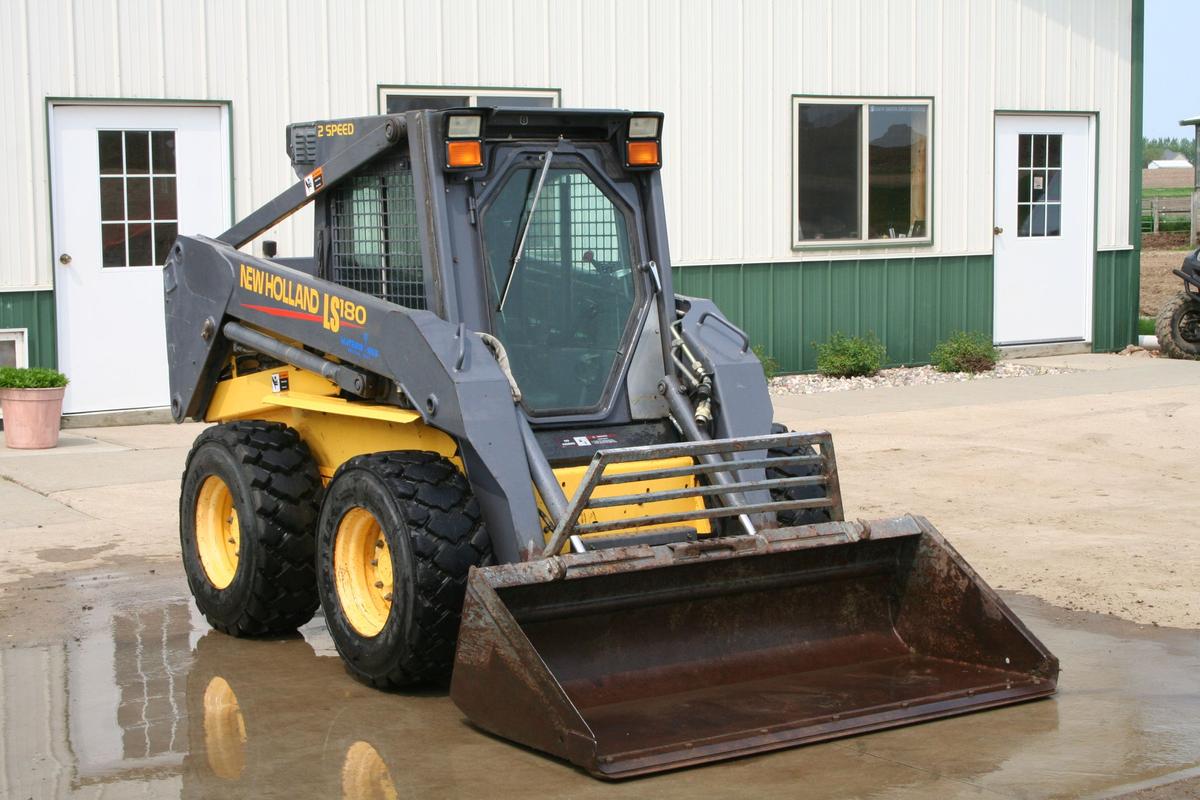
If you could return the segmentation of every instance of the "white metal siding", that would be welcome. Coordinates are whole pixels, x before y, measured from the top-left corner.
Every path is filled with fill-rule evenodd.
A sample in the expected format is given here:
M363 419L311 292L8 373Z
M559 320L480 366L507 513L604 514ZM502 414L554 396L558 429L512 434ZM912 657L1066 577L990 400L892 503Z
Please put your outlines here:
M6 154L6 213L0 215L0 289L48 287L52 280L44 99L48 96L232 100L236 216L244 215L293 180L283 147L283 128L289 121L376 113L376 84L560 87L564 106L658 108L666 112L664 174L675 263L716 263L825 257L829 252L791 249L791 95L933 96L933 245L910 252L951 254L991 252L994 110L1096 111L1099 116L1099 249L1128 245L1130 58L1131 0L574 0L292 0L164 2L157 0L12 0L0 4L0 107L12 110L0 131L0 151ZM307 216L274 232L284 255L310 252ZM904 247L833 251L836 255L905 253Z

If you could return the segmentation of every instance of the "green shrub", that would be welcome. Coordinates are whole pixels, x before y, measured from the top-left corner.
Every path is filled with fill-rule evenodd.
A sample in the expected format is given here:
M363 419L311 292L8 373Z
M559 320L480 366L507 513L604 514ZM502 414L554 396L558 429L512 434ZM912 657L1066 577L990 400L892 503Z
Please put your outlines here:
M978 332L955 332L947 339L936 346L930 354L930 360L937 370L943 372L981 372L993 369L1000 355L988 335Z
M34 389L63 387L67 385L69 379L63 374L55 370L43 368L24 368L0 367L0 389L18 389L25 388Z
M886 348L873 333L863 337L848 337L840 333L834 333L827 343L814 343L817 351L817 371L823 375L834 377L868 376L876 374L880 370L886 355Z
M768 381L775 377L779 371L779 364L772 356L768 355L764 345L759 344L753 346L752 350L759 359L763 369L765 377Z
M1155 317L1139 317L1137 331L1139 335L1155 335Z

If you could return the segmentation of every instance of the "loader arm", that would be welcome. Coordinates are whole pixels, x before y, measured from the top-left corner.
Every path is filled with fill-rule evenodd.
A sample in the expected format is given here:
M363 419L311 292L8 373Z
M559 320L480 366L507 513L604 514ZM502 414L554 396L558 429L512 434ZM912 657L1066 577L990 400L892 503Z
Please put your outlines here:
M480 503L487 510L495 552L505 561L517 561L542 549L542 536L521 429L524 420L512 402L511 385L480 338L426 311L407 309L245 253L214 239L181 236L173 247L164 271L171 407L175 420L202 419L235 345L229 334L243 338L246 329L259 335L253 349L288 363L287 340L305 348L306 356L334 368L348 366L367 379L362 394L383 403L414 409L426 424L457 439Z

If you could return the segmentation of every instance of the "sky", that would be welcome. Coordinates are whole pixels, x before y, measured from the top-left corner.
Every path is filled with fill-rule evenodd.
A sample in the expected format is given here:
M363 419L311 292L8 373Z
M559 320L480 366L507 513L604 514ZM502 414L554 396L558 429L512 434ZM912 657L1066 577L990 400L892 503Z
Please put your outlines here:
M1200 28L1200 0L1145 0L1144 96L1143 133L1147 138L1170 137L1190 137L1193 129L1181 127L1178 123L1182 119L1200 116L1200 82L1195 81L1195 37Z

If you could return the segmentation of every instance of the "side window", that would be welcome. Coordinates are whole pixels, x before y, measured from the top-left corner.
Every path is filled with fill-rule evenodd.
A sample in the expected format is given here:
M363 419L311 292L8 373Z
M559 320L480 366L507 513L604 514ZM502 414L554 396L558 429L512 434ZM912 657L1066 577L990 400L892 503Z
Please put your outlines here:
M427 307L412 174L407 161L394 161L387 167L348 178L333 191L330 206L331 256L331 278L338 284L409 308L423 309Z
M794 247L896 240L930 241L931 174L930 139L932 104L927 100L903 100L793 98L794 150Z

